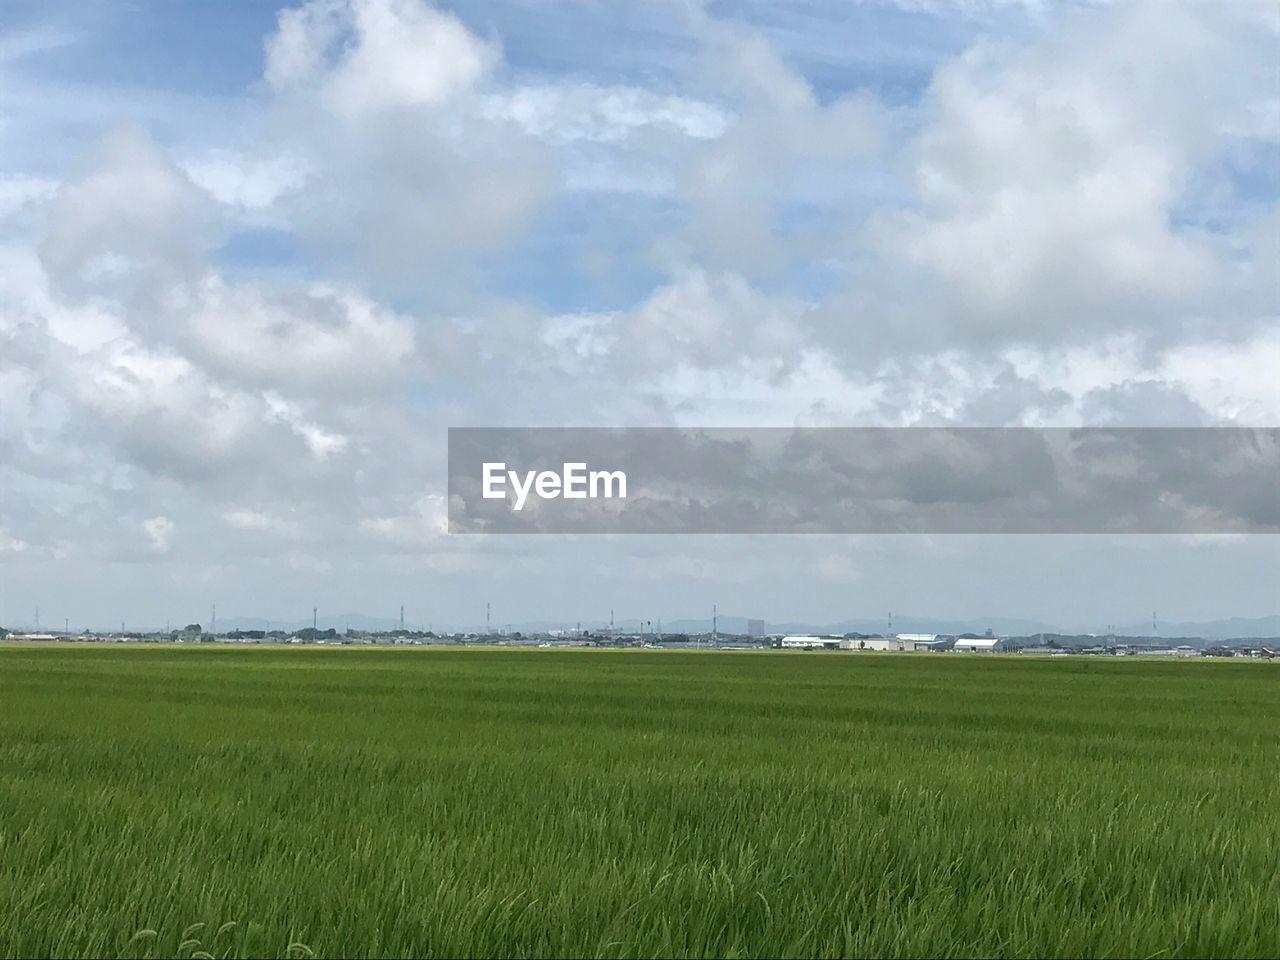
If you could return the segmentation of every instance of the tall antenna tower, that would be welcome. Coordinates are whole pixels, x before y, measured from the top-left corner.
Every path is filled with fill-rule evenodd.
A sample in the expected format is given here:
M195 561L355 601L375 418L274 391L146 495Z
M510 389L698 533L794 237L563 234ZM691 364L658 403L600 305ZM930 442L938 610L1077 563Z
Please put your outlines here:
M610 613L609 630L611 638L615 634L614 620L614 612L611 608Z
M486 628L485 630L486 634L491 633L491 604L486 601Z
M313 606L313 630L318 629L318 625L317 608Z
M216 633L216 604L211 605L210 633Z
M405 623L404 608L403 604L400 605L399 620L399 629L404 632L405 629Z
M713 620L712 641L713 645L718 645L718 607L713 603Z
M1152 616L1152 624L1153 636L1158 635L1157 614L1154 610Z
M893 636L893 628L892 613L891 610L888 614L888 636Z

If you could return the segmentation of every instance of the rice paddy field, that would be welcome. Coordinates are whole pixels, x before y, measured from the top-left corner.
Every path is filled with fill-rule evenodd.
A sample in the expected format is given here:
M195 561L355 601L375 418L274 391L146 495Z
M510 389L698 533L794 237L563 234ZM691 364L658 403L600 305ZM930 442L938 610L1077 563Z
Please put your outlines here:
M24 646L0 646L0 956L681 957L960 956L1280 957L1280 664L966 655L437 649Z

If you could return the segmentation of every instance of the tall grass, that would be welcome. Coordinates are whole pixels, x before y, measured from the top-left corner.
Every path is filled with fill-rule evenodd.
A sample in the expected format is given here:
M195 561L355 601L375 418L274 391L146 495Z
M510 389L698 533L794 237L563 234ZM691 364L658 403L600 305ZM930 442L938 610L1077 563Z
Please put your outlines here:
M0 954L7 956L1280 956L1280 669L1270 664L1037 659L951 655L157 648L0 648Z

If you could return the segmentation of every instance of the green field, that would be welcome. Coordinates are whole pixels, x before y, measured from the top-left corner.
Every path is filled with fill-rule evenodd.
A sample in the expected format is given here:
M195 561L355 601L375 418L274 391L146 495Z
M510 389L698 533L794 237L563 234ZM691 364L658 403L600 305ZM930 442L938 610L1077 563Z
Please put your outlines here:
M509 650L0 647L0 956L1131 956L1280 956L1280 664L949 655Z

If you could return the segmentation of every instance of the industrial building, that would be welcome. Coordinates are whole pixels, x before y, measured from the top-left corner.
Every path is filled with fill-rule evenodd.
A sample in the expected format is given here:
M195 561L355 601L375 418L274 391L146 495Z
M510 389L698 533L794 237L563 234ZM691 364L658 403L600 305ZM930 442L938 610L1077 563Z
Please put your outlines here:
M846 649L873 651L888 651L893 652L914 649L896 637L866 637L846 640Z
M895 637L903 643L903 650L928 651L940 649L946 645L946 641L941 639L935 634L907 633L898 633Z
M849 649L842 644L849 642L836 637L831 637L808 635L787 635L780 638L776 645L783 649Z
M955 641L952 650L959 652L999 652L1003 649L1001 638L988 637L984 638L962 638Z
M849 651L892 652L909 652L941 649L946 643L931 634L901 634L887 637L842 637L807 635L786 635L775 641L774 646L786 649L836 649Z

